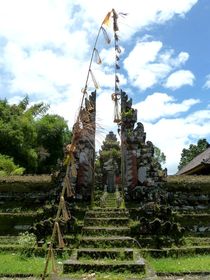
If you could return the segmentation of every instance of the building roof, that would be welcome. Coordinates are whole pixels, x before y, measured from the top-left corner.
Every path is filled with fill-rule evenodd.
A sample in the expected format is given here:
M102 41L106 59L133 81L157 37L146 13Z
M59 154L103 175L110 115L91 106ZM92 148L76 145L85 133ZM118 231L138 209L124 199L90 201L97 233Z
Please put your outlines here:
M177 172L176 175L180 175L184 174L187 175L196 174L200 174L204 173L205 174L209 173L210 175L210 147L198 155L192 160ZM209 171L209 172L207 171L208 169Z

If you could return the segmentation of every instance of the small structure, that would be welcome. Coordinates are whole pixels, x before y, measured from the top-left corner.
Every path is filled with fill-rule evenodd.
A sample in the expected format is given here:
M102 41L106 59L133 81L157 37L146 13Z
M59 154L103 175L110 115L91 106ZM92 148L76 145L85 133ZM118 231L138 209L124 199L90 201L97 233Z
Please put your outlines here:
M176 175L209 175L210 173L210 147L198 155L192 160L177 172Z

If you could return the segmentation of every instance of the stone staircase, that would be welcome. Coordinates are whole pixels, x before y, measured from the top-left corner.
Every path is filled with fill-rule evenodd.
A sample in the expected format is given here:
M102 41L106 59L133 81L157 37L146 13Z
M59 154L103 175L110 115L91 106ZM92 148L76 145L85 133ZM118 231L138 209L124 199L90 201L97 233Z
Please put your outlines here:
M129 223L129 212L125 209L117 208L118 201L117 203L118 194L106 194L106 200L103 207L87 211L85 217L84 222L78 248L74 250L71 258L63 263L63 273L72 273L81 270L85 272L108 271L122 272L127 271L133 273L145 273L145 264L143 259L139 255L137 250L138 246L134 239L129 236L130 232Z

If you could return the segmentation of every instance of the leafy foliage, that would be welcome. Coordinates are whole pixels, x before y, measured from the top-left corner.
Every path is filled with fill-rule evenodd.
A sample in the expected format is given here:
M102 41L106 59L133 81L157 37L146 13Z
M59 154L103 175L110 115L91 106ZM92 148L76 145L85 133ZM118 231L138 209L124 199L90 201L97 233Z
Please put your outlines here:
M47 114L42 118L38 120L36 124L37 132L37 142L39 149L39 167L40 171L45 172L50 168L56 165L58 158L62 158L63 154L63 145L69 141L71 137L71 134L65 121L63 118L57 115L51 115ZM43 153L45 151L45 156ZM42 153L41 152L42 149Z
M35 246L36 242L36 236L32 233L30 233L26 231L19 234L18 239L18 244L21 245L22 249L20 253L21 256L23 257L27 257L31 256L33 251L33 247Z
M154 157L157 161L158 162L161 164L164 164L166 161L166 157L165 155L158 147L154 146Z
M114 132L110 132L106 137L104 141L100 151L99 152L99 160L101 168L103 171L104 164L110 159L114 159L118 166L118 170L120 170L121 160L121 152L119 142L118 143L116 136L112 133Z
M18 175L22 175L25 169L22 167L20 167L14 163L12 158L8 156L0 154L0 176Z
M23 232L19 234L18 241L19 245L24 246L22 247L34 246L36 242L36 237L33 233Z
M185 149L182 150L181 157L179 164L178 169L179 170L183 167L199 154L204 151L209 147L209 144L206 139L199 139L196 145L191 143L188 149L183 148Z
M70 141L70 133L66 121L61 117L57 115L45 115L49 107L42 102L29 106L29 99L27 95L25 98L16 105L11 105L5 100L0 100L0 153L12 157L15 164L25 167L27 173L35 173L37 172L42 173L44 172L49 173L53 167L54 168L59 157L62 157L62 152L64 143ZM47 160L43 160L43 151L45 154L45 159L48 158Z

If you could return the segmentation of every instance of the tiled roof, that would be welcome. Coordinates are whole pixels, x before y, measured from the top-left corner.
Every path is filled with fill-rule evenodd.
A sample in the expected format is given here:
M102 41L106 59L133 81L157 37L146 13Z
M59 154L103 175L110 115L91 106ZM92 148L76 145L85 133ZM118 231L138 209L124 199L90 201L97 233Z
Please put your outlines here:
M192 172L193 174L193 169L200 168L206 164L210 164L210 147L198 155L191 161L176 173L176 175L187 174Z

